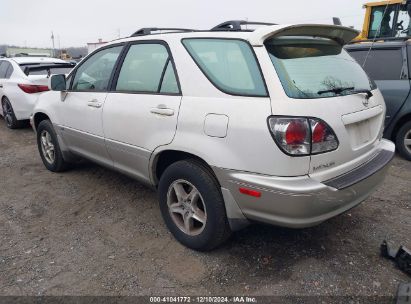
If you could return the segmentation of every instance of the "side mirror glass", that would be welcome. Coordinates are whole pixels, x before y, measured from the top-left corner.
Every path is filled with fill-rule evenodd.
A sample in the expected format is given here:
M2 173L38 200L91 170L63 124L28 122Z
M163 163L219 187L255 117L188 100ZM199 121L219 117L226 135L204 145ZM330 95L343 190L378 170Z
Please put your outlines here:
M66 79L65 75L61 74L59 75L52 75L49 79L49 89L53 91L65 91L66 89Z

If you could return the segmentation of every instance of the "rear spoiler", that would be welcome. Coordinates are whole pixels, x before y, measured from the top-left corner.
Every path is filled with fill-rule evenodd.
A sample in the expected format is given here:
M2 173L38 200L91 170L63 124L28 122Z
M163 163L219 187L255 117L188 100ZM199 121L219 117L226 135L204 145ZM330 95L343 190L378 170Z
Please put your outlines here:
M302 25L280 26L270 26L262 27L257 29L250 35L249 39L250 43L254 46L263 46L266 39L273 38L284 36L312 36L326 38L331 39L337 42L342 45L348 44L352 40L359 35L360 32L354 29L342 26L334 25L305 24L304 24Z
M60 64L59 62L58 64L54 63L56 64L52 64L46 65L48 64L43 65L33 66L28 66L24 67L24 72L27 76L31 73L29 72L37 71L41 71L45 70L48 71L49 76L50 74L50 70L54 68L73 68L77 65L74 63L64 63Z

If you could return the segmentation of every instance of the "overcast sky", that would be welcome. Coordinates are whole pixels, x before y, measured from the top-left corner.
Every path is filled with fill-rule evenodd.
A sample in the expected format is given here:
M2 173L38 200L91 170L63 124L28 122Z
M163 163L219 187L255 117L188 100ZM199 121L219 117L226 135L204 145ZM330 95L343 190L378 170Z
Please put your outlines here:
M56 40L56 46L66 47L71 46L85 46L87 42L93 42L101 38L107 41L129 35L136 30L142 27L182 27L207 29L225 20L240 19L278 23L332 23L332 17L336 16L340 17L344 25L353 25L359 30L362 26L364 11L361 6L366 0L287 0L283 1L275 0L157 0L151 1L121 0L0 0L0 44L11 44L32 47L51 47L51 34L53 30Z

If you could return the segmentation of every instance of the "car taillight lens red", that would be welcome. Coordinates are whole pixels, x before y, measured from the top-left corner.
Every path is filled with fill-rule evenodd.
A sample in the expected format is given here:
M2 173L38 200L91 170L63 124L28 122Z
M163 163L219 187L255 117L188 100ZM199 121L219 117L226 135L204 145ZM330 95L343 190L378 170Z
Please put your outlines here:
M338 141L336 136L332 129L326 123L319 119L314 118L280 117L271 117L269 120L269 124L270 130L278 146L287 154L294 156L303 156L327 152L334 150L338 147Z
M22 84L18 84L19 88L26 93L30 94L44 92L49 90L48 86L42 85L38 85Z
M285 138L287 145L294 145L303 143L306 138L308 130L307 129L305 124L300 121L296 120L295 121L291 121L286 129L285 134Z
M318 143L323 141L325 137L326 133L327 126L322 122L316 122L312 128L312 142L314 143Z

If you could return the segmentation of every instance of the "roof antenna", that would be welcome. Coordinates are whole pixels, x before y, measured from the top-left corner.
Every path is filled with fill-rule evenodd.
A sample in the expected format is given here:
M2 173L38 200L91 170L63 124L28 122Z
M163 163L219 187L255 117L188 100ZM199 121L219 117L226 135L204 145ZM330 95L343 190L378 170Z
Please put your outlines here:
M382 22L385 16L390 2L387 2L387 4L385 8L384 13L382 17L381 22L375 34L371 45L369 49L363 64L362 67L364 68L366 64L368 58L375 42L377 38L377 36L380 32L382 26Z

